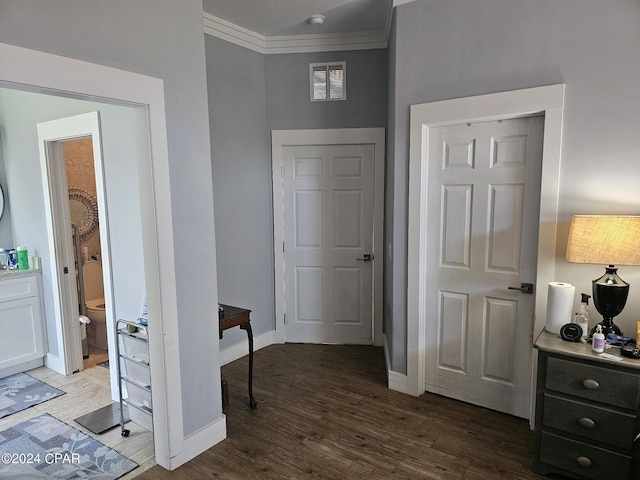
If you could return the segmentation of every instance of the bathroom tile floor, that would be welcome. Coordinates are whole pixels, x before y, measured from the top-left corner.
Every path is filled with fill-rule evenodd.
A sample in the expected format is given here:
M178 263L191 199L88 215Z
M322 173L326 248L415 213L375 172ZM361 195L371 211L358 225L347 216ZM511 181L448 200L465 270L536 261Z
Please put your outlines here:
M108 354L107 350L92 349L91 347L89 357L83 360L84 369L88 369L93 367L100 363L109 360Z
M66 392L66 394L4 418L0 419L0 431L47 412L60 420L90 436L105 445L114 449L140 466L120 479L126 480L134 478L142 472L156 464L155 459L152 433L132 422L128 422L126 426L130 431L129 437L121 437L119 426L99 435L94 434L74 421L74 419L111 403L110 384L110 370L99 365L69 376L64 376L45 367L42 367L25 372L29 375Z

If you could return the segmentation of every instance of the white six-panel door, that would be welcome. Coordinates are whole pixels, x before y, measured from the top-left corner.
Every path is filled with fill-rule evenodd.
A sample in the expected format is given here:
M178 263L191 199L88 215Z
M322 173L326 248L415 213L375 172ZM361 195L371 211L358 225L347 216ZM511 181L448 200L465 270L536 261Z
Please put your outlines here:
M432 128L429 137L428 189L430 193L427 206L428 236L427 271L435 273L427 281L426 296L427 314L425 383L427 390L522 417L529 416L531 369L531 347L529 343L534 311L534 296L514 289L525 283L535 283L536 272L543 117L532 117Z
M368 260L373 251L373 235L374 145L319 145L315 146L288 146L283 148L284 245L285 269L286 339L291 342L371 344L373 340L372 284L374 259Z

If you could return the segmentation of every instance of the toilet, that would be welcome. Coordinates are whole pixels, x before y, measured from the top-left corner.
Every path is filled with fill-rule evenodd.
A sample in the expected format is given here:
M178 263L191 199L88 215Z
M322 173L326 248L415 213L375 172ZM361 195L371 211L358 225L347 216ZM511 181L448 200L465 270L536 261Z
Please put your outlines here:
M89 260L82 266L83 274L83 281L85 297L86 314L89 318L91 322L87 325L87 338L89 346L103 350L108 350L103 280L102 267L100 262L93 260Z

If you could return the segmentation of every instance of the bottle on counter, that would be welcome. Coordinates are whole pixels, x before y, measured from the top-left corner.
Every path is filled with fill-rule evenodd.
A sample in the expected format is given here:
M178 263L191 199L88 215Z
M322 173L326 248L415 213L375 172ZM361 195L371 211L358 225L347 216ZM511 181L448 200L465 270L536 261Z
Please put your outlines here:
M7 254L4 248L0 248L0 270L5 269L7 265Z
M17 253L18 267L19 270L29 270L28 251L27 247L22 246L18 246L16 249Z
M592 350L596 353L600 353L604 352L605 346L605 337L602 332L602 328L599 323L596 328L596 332L592 335Z
M581 303L578 311L574 317L574 323L578 324L581 328L583 333L581 338L587 338L590 334L589 328L590 318L590 314L588 308L588 303L591 296L582 292L581 297Z
M17 270L18 266L18 259L17 252L15 249L11 249L8 254L7 268L10 270Z

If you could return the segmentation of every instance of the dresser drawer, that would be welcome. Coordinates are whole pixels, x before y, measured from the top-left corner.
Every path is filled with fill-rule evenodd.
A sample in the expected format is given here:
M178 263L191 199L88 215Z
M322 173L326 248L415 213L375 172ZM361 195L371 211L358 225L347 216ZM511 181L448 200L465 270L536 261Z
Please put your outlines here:
M550 357L548 357L545 387L548 389L599 402L614 406L631 409L637 409L640 392L640 377L633 374Z
M601 407L559 397L545 393L544 398L543 425L552 428L571 433L589 439L630 450L635 436L637 415L628 414Z
M593 480L628 480L631 466L631 457L623 455L607 450L564 438L548 432L542 431L542 440L539 461L563 469Z

